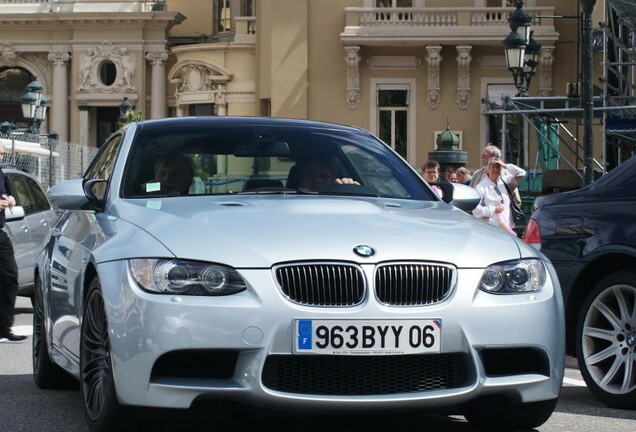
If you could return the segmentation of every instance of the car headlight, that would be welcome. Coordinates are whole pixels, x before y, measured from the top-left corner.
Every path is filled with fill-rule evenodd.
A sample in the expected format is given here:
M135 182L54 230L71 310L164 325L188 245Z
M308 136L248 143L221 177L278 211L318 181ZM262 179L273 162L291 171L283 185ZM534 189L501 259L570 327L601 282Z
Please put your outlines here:
M132 276L142 289L155 293L190 295L208 295L217 296L237 293L246 289L246 283L236 270L226 266L202 262L189 261L174 259L130 259L129 266Z
M542 261L538 259L525 259L516 261L494 264L485 269L479 284L479 288L484 291L495 294L508 294L534 292L540 291L545 283L547 271Z

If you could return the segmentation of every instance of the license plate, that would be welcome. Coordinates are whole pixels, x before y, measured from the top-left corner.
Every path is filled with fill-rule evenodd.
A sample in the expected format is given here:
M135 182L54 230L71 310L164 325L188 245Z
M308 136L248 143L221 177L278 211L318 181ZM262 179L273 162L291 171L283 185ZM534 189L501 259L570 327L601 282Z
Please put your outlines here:
M394 355L428 353L440 353L441 325L441 319L387 320L325 320L299 319L295 322L294 354L359 355Z

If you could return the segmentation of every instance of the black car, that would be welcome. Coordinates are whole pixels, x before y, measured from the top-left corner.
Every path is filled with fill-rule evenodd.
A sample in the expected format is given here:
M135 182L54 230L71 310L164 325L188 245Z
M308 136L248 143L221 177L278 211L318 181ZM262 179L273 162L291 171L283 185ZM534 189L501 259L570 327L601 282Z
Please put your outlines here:
M632 157L587 187L573 191L538 197L535 203L535 209L522 237L526 243L536 246L551 260L556 270L562 287L566 316L566 352L577 358L579 367L588 387L597 398L610 407L636 409L636 157Z

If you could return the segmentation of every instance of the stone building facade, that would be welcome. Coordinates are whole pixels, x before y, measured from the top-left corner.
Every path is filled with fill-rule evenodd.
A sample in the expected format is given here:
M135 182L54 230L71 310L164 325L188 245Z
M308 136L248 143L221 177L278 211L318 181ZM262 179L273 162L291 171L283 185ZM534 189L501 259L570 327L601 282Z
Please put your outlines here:
M506 68L502 41L510 31L507 15L515 9L511 0L455 0L450 8L447 0L277 0L53 1L13 0L0 4L0 84L10 71L20 70L41 83L49 103L49 115L40 132L56 131L60 139L96 147L114 130L122 98L127 97L146 118L195 115L263 115L313 119L356 125L374 132L404 156L414 166L420 167L435 148L435 139L449 121L462 137L461 150L469 154L468 167L477 168L482 147L496 139L500 126L484 116L482 100L516 93L511 74ZM580 40L577 20L560 18L581 15L579 1L525 0L524 9L534 17L534 38L542 45L539 64L528 93L537 96L564 95L567 83L577 81L580 73L578 54ZM603 21L603 6L599 1L595 23ZM16 104L15 97L4 98L1 104ZM530 161L537 147L530 142Z

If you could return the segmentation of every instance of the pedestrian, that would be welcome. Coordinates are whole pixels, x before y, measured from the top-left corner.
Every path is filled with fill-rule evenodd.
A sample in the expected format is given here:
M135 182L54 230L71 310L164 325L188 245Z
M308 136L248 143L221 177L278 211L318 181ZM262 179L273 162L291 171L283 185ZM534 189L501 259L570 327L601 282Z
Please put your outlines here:
M440 166L438 162L434 160L429 160L423 165L422 170L422 175L428 184L433 183L439 181L439 176ZM431 187L439 197L442 197L443 193L441 188L433 184Z
M487 162L485 175L482 176L481 180L475 189L480 194L480 202L473 210L473 215L482 220L491 224L499 227L512 234L516 235L513 229L515 225L510 209L510 199L505 185L501 176L501 172L507 167L501 158L493 157Z
M511 163L504 163L505 167L501 172L501 178L509 187L513 195L515 201L518 205L522 204L518 188L519 184L522 182L526 175L526 171L522 168L518 167ZM489 144L483 150L481 157L482 167L474 172L469 185L474 188L480 183L486 172L486 167L490 159L494 157L502 159L501 150L496 146Z
M23 335L15 335L12 331L15 309L15 303L18 287L18 271L13 246L6 232L2 229L0 229L0 339L7 339L10 341L20 341L27 338ZM4 173L0 167L0 228L4 227L5 215L5 209L10 209L16 204L15 200L13 196L9 195L5 181ZM0 160L2 160L4 153L4 147L0 144Z
M457 179L458 182L463 184L465 185L469 185L472 178L470 171L467 168L463 167L459 167L456 171Z

